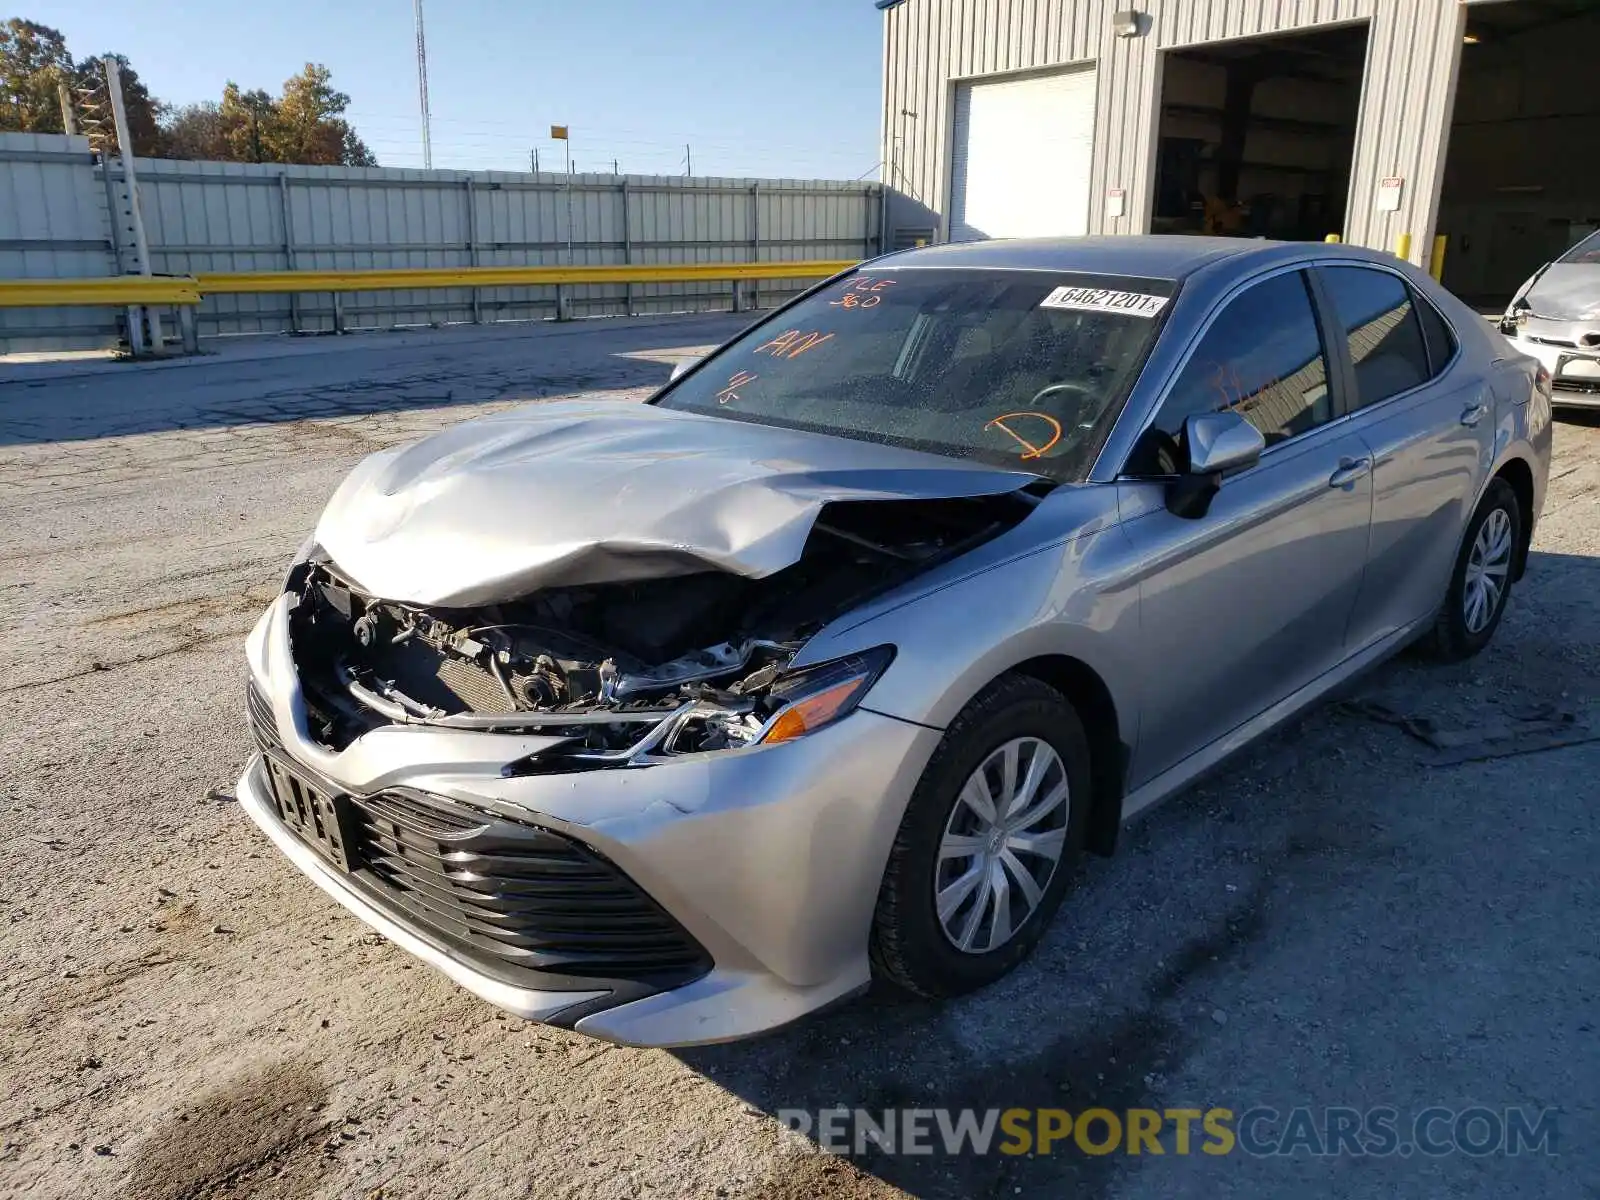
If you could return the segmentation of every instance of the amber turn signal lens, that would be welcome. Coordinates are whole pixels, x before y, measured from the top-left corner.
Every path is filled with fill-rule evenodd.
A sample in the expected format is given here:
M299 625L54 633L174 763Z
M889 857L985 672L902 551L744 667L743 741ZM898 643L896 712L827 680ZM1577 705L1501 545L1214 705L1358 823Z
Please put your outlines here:
M797 738L828 723L846 709L852 699L862 688L870 683L871 676L863 675L848 680L793 703L782 711L772 724L762 741L764 745Z

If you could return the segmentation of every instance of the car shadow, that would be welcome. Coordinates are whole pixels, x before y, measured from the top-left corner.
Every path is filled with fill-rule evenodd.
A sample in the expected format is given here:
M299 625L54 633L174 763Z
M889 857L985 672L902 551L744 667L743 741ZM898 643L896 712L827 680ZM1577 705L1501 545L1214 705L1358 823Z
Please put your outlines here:
M1269 901L1314 854L1287 813L1249 830L1235 817L1220 818L1233 848L1223 861L1247 852L1258 861L1262 882L1224 894L1227 900L1175 922L1127 879L1129 860L1145 860L1183 852L1168 847L1216 835L1218 818L1207 795L1190 792L1125 834L1117 858L1089 862L1034 957L1014 974L980 993L943 1003L917 1001L878 985L865 997L760 1040L677 1051L682 1062L788 1125L800 1111L819 1121L822 1109L860 1109L879 1122L885 1110L934 1109L986 1111L1016 1109L1162 1109L1173 1104L1161 1082L1179 1072L1214 1023L1206 1014L1185 1013L1184 998L1213 978L1242 968L1270 928ZM848 1153L853 1166L920 1198L1063 1194L1082 1200L1110 1196L1133 1165L1121 1154L1094 1156L1063 1150L1049 1156L947 1153L935 1133L930 1154L891 1153L864 1141ZM797 1186L833 1164L830 1156L804 1153L807 1143L794 1142L781 1161ZM1176 877L1167 889L1176 899L1190 882ZM1198 1096L1201 1107L1222 1101Z
M1211 775L1123 829L1115 857L1089 860L1035 955L1013 974L979 993L940 1003L916 1001L882 989L755 1041L674 1051L682 1062L785 1125L832 1108L861 1109L881 1124L884 1110L1090 1109L1247 1108L1257 1103L1305 1103L1320 1064L1357 1056L1336 1103L1386 1077L1384 1038L1450 1045L1484 1035L1446 1005L1377 1036L1370 1052L1347 1033L1352 998L1319 995L1318 979L1332 967L1340 980L1371 977L1381 1007L1385 977L1416 984L1421 956L1474 924L1477 881L1452 875L1461 843L1485 838L1509 862L1549 858L1548 829L1503 819L1482 763L1436 769L1423 742L1341 700L1325 703L1234 757ZM1600 615L1581 606L1600 589L1600 558L1536 552L1530 560L1525 601L1487 652L1465 663L1442 665L1404 653L1342 690L1340 697L1377 696L1446 725L1481 721L1544 696L1569 709L1600 701L1599 662L1571 660L1575 641L1600 648ZM1167 1161L1058 1148L1051 1155L947 1154L936 1131L928 1154L890 1153L864 1140L842 1157L816 1152L816 1126L808 1139L789 1138L769 1194L805 1195L839 1185L841 1174L864 1172L918 1197L1057 1195L1092 1200L1122 1191L1130 1172L1182 1170L1189 1185L1221 1167L1197 1151L1178 1166L1168 1125ZM1419 881L1434 870L1463 891L1419 907ZM1397 927L1392 942L1372 934Z
M99 363L88 369L62 368L0 375L0 446L66 442L179 431L201 431L241 425L377 415L426 408L468 407L489 402L658 387L668 381L673 363L697 347L719 344L750 323L753 315L720 313L655 319L647 323L601 321L359 334L346 339L276 340L231 347L201 358L157 363Z

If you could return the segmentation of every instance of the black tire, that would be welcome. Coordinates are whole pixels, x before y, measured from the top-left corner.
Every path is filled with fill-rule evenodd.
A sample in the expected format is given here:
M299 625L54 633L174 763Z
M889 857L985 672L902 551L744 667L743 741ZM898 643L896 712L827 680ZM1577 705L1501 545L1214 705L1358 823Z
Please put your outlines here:
M1508 602L1522 545L1524 519L1515 492L1505 480L1496 477L1490 483L1465 532L1443 603L1434 625L1424 642L1424 647L1433 658L1445 662L1461 661L1476 655L1489 644L1501 620ZM1475 632L1468 627L1465 608L1468 569L1475 542L1484 526L1496 511L1503 511L1509 516L1512 548L1510 560L1498 601L1487 623Z
M869 947L875 976L923 998L943 998L962 994L994 982L1017 966L1033 949L1072 883L1087 826L1090 801L1090 757L1082 723L1072 705L1057 690L1030 676L1004 675L973 701L953 720L930 760L908 804L890 854L875 913ZM1039 901L1007 942L984 953L961 951L946 937L935 908L934 889L940 844L964 784L995 750L1018 737L1035 737L1049 744L1060 758L1069 789L1063 851Z

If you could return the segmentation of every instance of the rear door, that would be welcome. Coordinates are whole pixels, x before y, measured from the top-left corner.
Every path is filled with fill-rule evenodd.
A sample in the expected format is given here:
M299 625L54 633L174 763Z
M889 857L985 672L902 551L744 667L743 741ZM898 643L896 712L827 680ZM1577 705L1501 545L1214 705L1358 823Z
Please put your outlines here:
M1224 305L1196 345L1125 466L1118 493L1124 528L1140 561L1140 637L1135 651L1145 692L1131 782L1136 787L1218 740L1340 663L1345 655L1345 631L1358 593L1367 551L1372 496L1368 449L1343 420L1305 270L1293 269L1253 282ZM1178 436L1187 415L1225 409L1237 410L1259 428L1268 444L1259 464L1224 480L1205 517L1185 519L1168 512L1164 502L1167 479L1182 466Z
M1397 273L1381 267L1351 264L1318 268L1318 277L1342 344L1336 348L1349 372L1353 423L1373 460L1373 517L1368 569L1351 618L1349 639L1353 653L1432 613L1442 600L1464 528L1493 458L1496 401L1489 381L1471 373L1462 360L1455 335L1433 305Z

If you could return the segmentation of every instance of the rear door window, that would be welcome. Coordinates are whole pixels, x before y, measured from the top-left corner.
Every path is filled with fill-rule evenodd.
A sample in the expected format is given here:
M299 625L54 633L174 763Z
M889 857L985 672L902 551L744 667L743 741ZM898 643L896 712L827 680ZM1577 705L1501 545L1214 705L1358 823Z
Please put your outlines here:
M1431 376L1437 376L1456 354L1457 343L1452 331L1438 311L1425 297L1418 296L1414 293L1416 308L1421 321L1428 355Z
M1425 383L1432 375L1422 328L1410 288L1399 276L1382 270L1361 266L1322 267L1319 274L1333 306L1335 322L1344 333L1355 375L1356 393L1349 406L1356 409L1375 404Z

